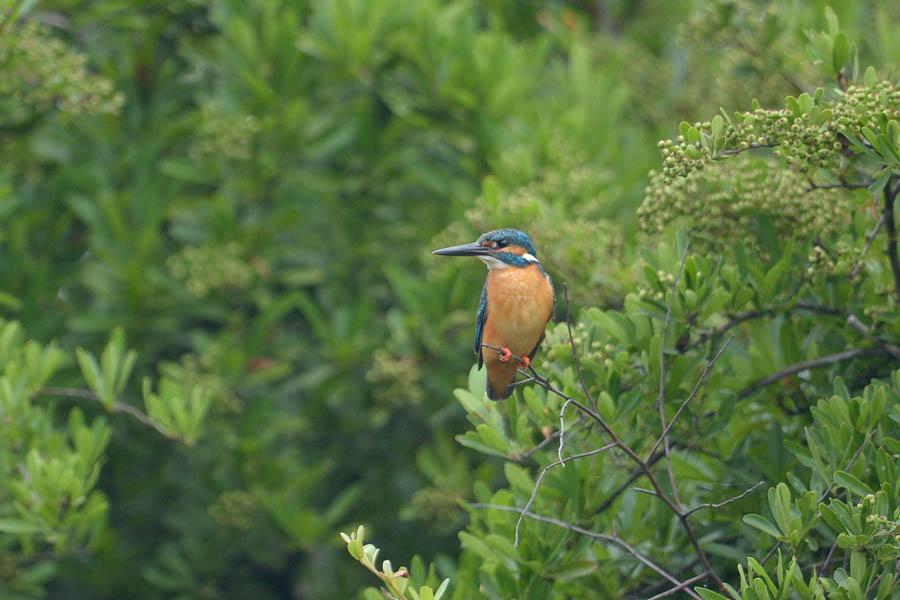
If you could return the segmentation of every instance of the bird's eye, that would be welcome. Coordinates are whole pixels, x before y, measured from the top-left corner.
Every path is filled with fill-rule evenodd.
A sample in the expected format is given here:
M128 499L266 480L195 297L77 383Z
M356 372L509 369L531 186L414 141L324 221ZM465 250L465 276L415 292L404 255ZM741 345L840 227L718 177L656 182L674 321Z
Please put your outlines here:
M499 248L502 248L507 246L507 242L504 240L500 240L496 242L495 241L495 246Z

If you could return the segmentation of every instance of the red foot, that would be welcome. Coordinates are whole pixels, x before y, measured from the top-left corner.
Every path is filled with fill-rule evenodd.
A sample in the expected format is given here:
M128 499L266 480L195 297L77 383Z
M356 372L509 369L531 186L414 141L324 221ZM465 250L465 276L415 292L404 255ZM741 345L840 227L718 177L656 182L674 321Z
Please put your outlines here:
M520 367L523 369L527 369L530 365L531 362L529 357L525 356L519 358L519 361L522 366Z
M502 347L500 353L498 357L500 361L505 362L509 360L512 356L511 350L507 347Z

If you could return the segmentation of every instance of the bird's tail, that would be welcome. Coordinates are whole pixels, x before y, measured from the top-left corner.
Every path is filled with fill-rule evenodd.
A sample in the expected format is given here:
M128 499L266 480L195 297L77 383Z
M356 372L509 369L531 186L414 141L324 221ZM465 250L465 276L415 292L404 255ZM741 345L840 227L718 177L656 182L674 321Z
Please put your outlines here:
M496 401L508 398L513 393L514 387L512 383L517 372L518 364L516 360L511 360L505 363L501 363L488 369L486 390L489 399Z

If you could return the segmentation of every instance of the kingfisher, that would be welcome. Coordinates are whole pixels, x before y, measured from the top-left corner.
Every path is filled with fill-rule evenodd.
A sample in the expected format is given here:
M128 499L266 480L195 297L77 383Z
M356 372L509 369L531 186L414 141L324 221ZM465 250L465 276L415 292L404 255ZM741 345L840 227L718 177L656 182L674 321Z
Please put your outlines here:
M486 264L488 271L477 312L474 348L480 370L483 364L487 369L487 395L492 400L504 399L512 394L515 376L519 367L527 368L537 351L555 307L555 296L551 280L538 259L534 244L526 233L517 229L505 228L484 233L475 242L436 250L432 254L451 256L474 256ZM485 347L492 346L501 350L495 351Z

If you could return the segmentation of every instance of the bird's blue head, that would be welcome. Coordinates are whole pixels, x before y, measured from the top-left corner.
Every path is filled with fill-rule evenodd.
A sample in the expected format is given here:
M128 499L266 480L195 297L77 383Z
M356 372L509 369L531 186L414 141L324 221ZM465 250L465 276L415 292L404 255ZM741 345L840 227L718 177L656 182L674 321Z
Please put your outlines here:
M433 254L453 256L473 256L477 257L486 263L489 269L509 267L525 267L535 264L540 265L535 248L529 236L523 231L510 228L504 228L485 233L472 243L435 250Z

